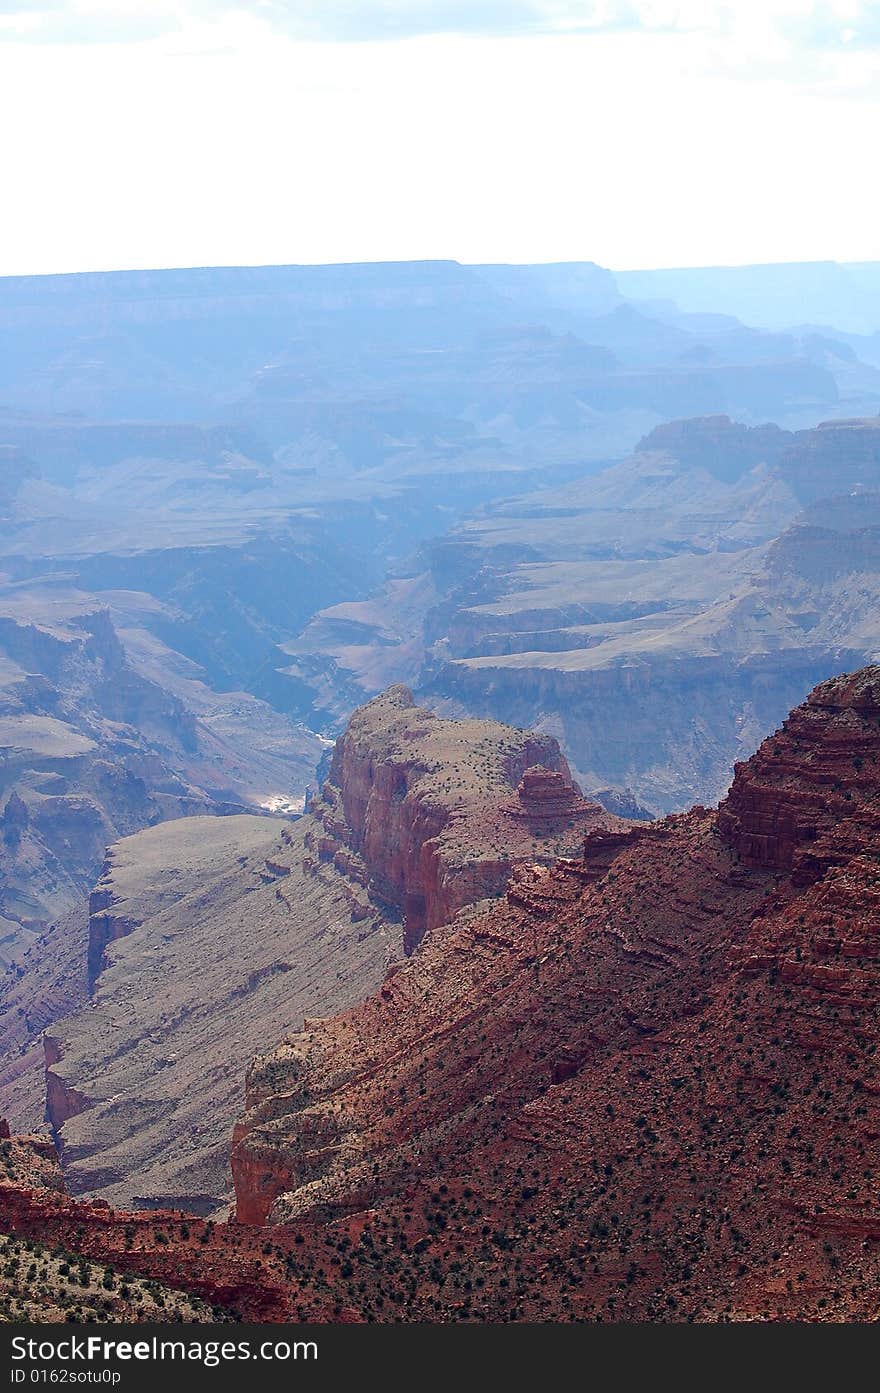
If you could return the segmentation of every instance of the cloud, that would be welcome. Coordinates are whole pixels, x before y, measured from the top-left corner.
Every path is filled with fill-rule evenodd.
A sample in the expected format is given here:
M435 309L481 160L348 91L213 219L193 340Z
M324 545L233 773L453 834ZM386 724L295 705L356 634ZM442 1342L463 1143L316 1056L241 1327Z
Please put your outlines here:
M271 23L302 39L347 41L386 40L432 34L519 35L565 32L638 29L642 26L637 5L626 0L313 0L268 0L255 8Z
M580 33L649 33L700 34L733 40L754 21L767 33L797 48L842 50L880 47L880 14L875 0L705 0L152 0L148 5L142 0L0 0L0 39L57 43L136 42L238 19L300 41L323 42L389 41L440 34L506 37Z
M56 42L136 41L179 31L193 24L217 23L233 15L247 18L297 40L320 42L386 41L441 34L503 37L567 33L714 30L732 7L717 0L155 0L148 6L141 0L0 0L0 34L21 41Z
M69 0L32 0L26 4L19 0L0 0L0 38L9 41L64 44L73 43L136 42L160 37L179 28L189 14L199 9L204 14L220 10L223 6L209 3L179 7L159 0L148 7L136 0Z
M781 25L782 32L794 43L810 48L851 50L880 48L880 13L874 0L821 0L811 6L784 20Z

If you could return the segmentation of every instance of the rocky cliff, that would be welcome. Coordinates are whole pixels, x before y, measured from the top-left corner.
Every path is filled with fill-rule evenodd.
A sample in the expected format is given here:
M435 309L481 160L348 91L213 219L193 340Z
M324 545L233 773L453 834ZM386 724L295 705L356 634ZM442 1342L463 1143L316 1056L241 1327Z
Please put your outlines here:
M552 858L573 848L591 826L612 826L618 820L579 794L555 739L485 721L446 721L417 706L409 690L398 685L358 710L338 743L321 796L309 808L321 826L306 833L306 845L320 861L332 861L403 918L405 951L413 951L427 930L449 921L464 906L503 892L513 867L520 861Z
M409 960L395 962L376 993L340 1016L308 1018L302 1030L253 1064L233 1151L239 1223L214 1223L167 1209L128 1213L70 1199L13 1166L3 1185L0 1227L232 1307L247 1318L272 1320L872 1320L880 1272L876 1144L879 1133L880 667L870 667L821 686L738 772L730 797L716 811L699 808L645 825L592 828L580 853L551 865L519 865L504 897L432 930ZM536 769L520 781L548 810L560 796L559 771ZM296 894L289 877L267 870L290 858L290 841L266 858L267 871L277 892ZM109 945L111 956L133 945L140 930ZM320 862L319 876L340 875L332 862ZM799 792L804 818L792 818Z
M378 995L334 1021L314 1022L250 1070L248 1110L237 1130L233 1161L241 1220L291 1225L306 1236L300 1267L307 1283L320 1275L318 1233L327 1235L342 1257L333 1289L366 1318L451 1319L863 1319L871 1317L880 1235L874 1158L880 1127L876 1054L878 1042L877 857L880 853L880 668L873 667L820 686L738 774L730 797L716 813L701 808L622 834L588 836L585 856L518 873L503 900L484 915L433 931L416 957L388 977Z
M876 800L880 775L878 732L880 725L880 671L872 667L847 677L840 677L821 683L783 725L780 731L766 740L751 760L737 765L730 793L718 813L718 829L745 864L790 873L796 885L819 881L834 864L846 860L872 840L878 828Z

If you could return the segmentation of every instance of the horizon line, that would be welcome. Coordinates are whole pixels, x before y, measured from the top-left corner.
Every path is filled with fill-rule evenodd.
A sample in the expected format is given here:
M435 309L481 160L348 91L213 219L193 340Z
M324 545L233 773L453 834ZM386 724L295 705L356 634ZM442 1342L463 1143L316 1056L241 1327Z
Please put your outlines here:
M369 258L361 260L234 262L223 261L199 263L156 265L125 265L53 271L0 272L0 281L73 277L122 275L139 273L154 274L178 271L213 271L339 268L362 266L455 266L472 269L503 266L519 268L579 266L590 266L616 274L658 273L680 271L717 271L802 266L834 266L847 267L880 264L879 257L842 260L832 257L761 261L688 263L657 265L613 266L587 258L560 258L532 261L503 260L491 261L464 261L454 257Z

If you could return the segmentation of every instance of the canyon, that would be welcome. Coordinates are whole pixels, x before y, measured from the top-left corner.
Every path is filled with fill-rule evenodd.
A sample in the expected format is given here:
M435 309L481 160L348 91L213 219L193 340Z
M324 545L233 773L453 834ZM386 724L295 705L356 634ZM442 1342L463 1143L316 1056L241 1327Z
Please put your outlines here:
M60 1150L68 1191L117 1205L225 1215L232 1196L227 1143L240 1102L242 1055L268 1046L303 1019L335 1013L378 988L389 965L415 950L424 935L468 907L502 895L518 866L550 863L577 850L587 832L629 825L579 794L555 740L483 721L446 721L417 706L407 689L397 686L359 710L338 742L322 792L293 824L254 815L194 816L158 824L111 845L83 921L61 923L38 939L0 991L4 1024L0 1070L2 1109L19 1131L38 1127L44 1111Z
M880 706L880 389L875 264L614 273L590 263L506 267L438 262L175 270L0 278L0 1118L0 1226L7 1232L0 1312L46 1318L406 1320L867 1320L877 1274L876 883ZM42 1274L38 1301L19 1278L25 1260ZM68 1277L89 1269L74 1304Z
M831 422L798 433L714 417L664 424L644 438L630 457L585 479L498 503L424 550L410 577L399 577L371 602L333 606L319 613L287 650L295 657L291 672L335 696L340 707L383 681L404 677L421 698L442 714L487 716L555 734L579 783L592 795L630 796L655 815L716 801L726 793L732 767L781 721L802 692L833 672L875 659L878 653L877 530L880 523L880 418Z
M874 431L880 384L869 336L829 326L768 329L630 294L609 270L587 263L540 267L421 262L356 266L225 268L0 279L0 962L14 966L37 936L83 901L113 840L169 817L298 810L324 751L361 702L399 681L443 715L484 717L540 729L560 740L576 781L608 804L657 814L722 796L728 772L816 679L875 656L863 634L812 632L801 656L752 602L753 584L763 587L761 551L830 490L877 489ZM683 693L703 713L691 732L670 717ZM709 613L707 635L697 616L740 593L748 614ZM823 594L804 596L787 630L814 611L824 613ZM646 672L661 698L644 702ZM828 280L842 287L867 267Z
M701 808L619 834L593 871L593 851L608 835L587 835L584 856L515 877L505 901L484 916L440 930L372 999L335 1020L317 1023L253 1065L233 1151L240 1221L299 1227L330 1225L355 1270L342 1299L379 1314L378 1297L426 1319L739 1319L761 1317L869 1318L880 1243L876 1174L877 926L880 745L880 669L874 667L821 684L750 761L739 765L730 795L715 813ZM358 1297L358 1280L368 1274L369 1297Z
M877 903L880 892L880 668L871 666L820 683L752 757L737 766L731 791L716 810L699 807L655 821L580 825L577 846L542 865L524 855L503 892L430 927L411 956L389 961L372 993L339 1014L313 1018L251 1063L245 1109L231 1137L238 1220L224 1225L172 1210L109 1210L14 1174L4 1183L5 1228L45 1243L77 1242L85 1255L257 1318L335 1320L860 1320L872 1318L880 1247L877 1195ZM428 770L404 791L398 775L408 727L418 748L432 722L399 688L380 700L339 744L326 796L313 813L319 874L340 874L347 855L372 868L371 813L387 824L395 787L404 804L431 806L438 771ZM583 802L545 746L531 774L511 768L500 798L518 825L577 812ZM393 831L395 910L406 913L406 840ZM363 722L377 727L380 779L364 782L369 762ZM467 788L461 800L483 826L486 805ZM461 771L459 736L452 735L450 770ZM355 873L351 893L368 893L369 877ZM121 936L104 951L121 954L133 938Z

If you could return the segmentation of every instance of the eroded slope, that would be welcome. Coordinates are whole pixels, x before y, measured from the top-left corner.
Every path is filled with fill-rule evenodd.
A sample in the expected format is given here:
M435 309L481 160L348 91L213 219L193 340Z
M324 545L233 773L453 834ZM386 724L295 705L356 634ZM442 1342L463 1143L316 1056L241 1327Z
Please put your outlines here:
M48 1116L60 1139L68 1186L113 1200L152 1207L170 1201L203 1213L217 1210L229 1193L228 1136L240 1099L241 1063L257 1040L275 1039L308 1012L335 1011L374 987L397 943L378 913L354 925L348 889L339 874L315 879L294 870L303 834L296 825L286 838L279 822L244 816L221 819L193 818L149 829L112 847L108 866L92 899L89 951L94 994L84 1010L52 1026L45 1035Z
M240 1217L303 1227L317 1241L304 1262L311 1282L322 1267L316 1235L328 1221L343 1265L333 1279L340 1300L369 1318L600 1319L874 1318L880 1240L876 1162L880 849L880 668L823 684L738 773L730 798L717 814L702 809L621 835L588 837L584 859L523 875L485 917L441 930L366 1003L334 1021L317 1023L251 1068L248 1112L239 1127L233 1157Z
M34 1015L45 1046L47 1115L60 1141L68 1187L121 1204L176 1204L197 1212L214 1212L229 1195L228 1143L246 1060L310 1018L345 1009L377 987L390 961L412 950L426 933L472 903L503 894L514 868L575 851L588 829L626 825L580 795L554 740L487 722L446 722L417 707L407 689L395 688L359 710L338 742L325 788L308 815L289 826L258 817L192 818L157 826L115 844L90 899L86 970L90 999L81 1010ZM25 1071L35 1039L23 1016L7 1066L11 1100L22 1104L34 1075ZM32 1015L25 976L19 990Z

